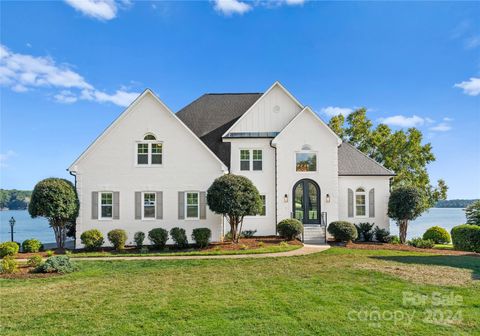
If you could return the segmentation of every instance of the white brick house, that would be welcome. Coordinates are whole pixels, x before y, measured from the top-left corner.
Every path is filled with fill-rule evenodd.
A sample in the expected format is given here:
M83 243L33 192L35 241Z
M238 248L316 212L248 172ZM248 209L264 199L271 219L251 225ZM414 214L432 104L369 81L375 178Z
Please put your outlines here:
M246 176L257 186L264 202L264 209L261 215L245 217L244 230L257 230L257 235L276 235L276 223L285 218L296 217L306 224L306 235L318 242L324 241L325 224L335 220L347 220L355 223L369 221L382 228L389 228L389 221L386 215L390 180L394 174L348 144L342 142L316 114L293 97L280 83L276 82L265 93L229 94L205 94L175 114L148 89L141 94L84 152L68 169L75 177L80 203L80 212L77 222L77 248L82 246L79 237L82 232L94 228L99 229L106 236L107 232L116 228L126 229L131 243L135 232L142 231L146 233L153 228L160 227L167 229L177 226L186 229L189 239L192 229L199 227L211 228L213 241L220 240L225 231L222 217L211 212L205 202L206 191L216 177L229 172Z

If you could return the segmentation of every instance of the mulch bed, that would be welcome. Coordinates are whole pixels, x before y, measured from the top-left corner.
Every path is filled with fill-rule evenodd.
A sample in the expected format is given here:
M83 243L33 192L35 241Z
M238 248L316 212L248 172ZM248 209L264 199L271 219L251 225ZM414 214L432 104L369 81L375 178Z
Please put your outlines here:
M34 268L30 267L26 265L19 265L19 266L15 273L11 274L0 274L0 279L23 279L40 278L44 278L62 275L58 273L32 273L32 272Z
M372 242L353 242L346 244L346 248L354 249L375 250L393 250L404 251L419 252L432 253L444 255L464 255L471 256L480 257L480 254L472 252L451 250L439 249L425 249L417 248L412 246L399 244L392 244Z

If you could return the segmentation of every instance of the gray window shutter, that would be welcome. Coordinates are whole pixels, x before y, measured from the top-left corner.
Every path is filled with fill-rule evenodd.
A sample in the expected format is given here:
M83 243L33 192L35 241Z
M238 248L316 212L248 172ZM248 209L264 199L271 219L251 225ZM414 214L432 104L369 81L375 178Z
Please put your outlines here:
M178 219L185 219L185 193L183 192L178 192Z
M142 208L141 199L141 192L135 192L135 219L139 220L140 219L142 218L141 213Z
M348 217L354 217L354 195L353 190L349 188L348 191Z
M200 199L199 200L200 204L199 202L200 210L200 214L199 218L202 219L206 219L206 192L200 192L199 195Z
M91 202L92 210L92 219L98 219L98 192L92 192L92 204Z
M114 220L118 220L120 218L119 211L119 192L113 192L113 218Z
M161 191L157 192L156 193L156 219L163 219L163 192Z
M374 188L372 188L369 192L369 217L375 217L375 195Z

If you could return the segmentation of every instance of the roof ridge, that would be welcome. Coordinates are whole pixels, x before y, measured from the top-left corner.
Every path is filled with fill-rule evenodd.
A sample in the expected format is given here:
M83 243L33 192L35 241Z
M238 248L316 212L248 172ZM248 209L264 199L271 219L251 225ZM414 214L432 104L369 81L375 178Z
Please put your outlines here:
M228 92L224 93L206 93L203 95L251 95L264 94L261 92Z
M344 144L344 143L348 145L361 154L371 161L373 162L377 165L388 171L393 174L395 174L393 171L385 167L381 164L361 151L353 145L347 141L343 141L342 144Z

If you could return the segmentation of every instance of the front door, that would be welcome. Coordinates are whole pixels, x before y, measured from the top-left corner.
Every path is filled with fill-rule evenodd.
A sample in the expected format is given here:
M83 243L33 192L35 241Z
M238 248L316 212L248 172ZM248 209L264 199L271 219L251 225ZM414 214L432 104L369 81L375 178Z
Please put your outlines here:
M320 189L318 185L315 181L308 179L302 179L295 184L293 188L293 212L294 218L298 219L304 224L320 224Z

